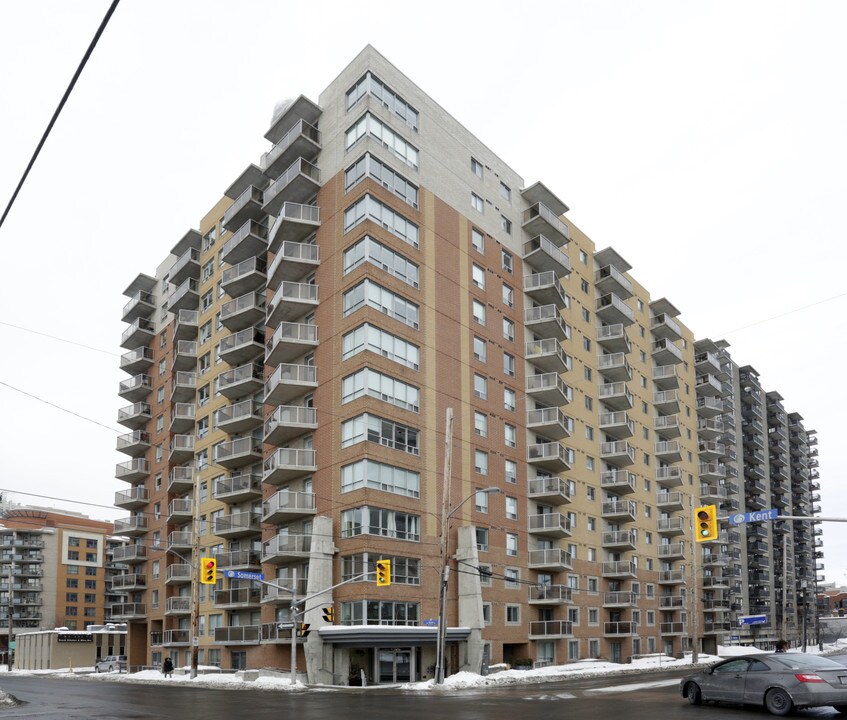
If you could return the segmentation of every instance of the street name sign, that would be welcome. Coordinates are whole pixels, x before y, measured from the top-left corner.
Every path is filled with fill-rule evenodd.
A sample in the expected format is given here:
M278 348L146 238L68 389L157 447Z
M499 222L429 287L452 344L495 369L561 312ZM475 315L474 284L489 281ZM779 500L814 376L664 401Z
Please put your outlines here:
M738 622L739 626L751 625L766 624L767 622L767 615L762 614L760 615L738 616Z
M779 511L776 509L770 509L761 511L745 513L736 513L729 516L730 525L739 525L751 522L760 522L774 520L779 517Z
M225 577L229 579L242 579L263 581L265 577L263 573L228 570L224 572Z

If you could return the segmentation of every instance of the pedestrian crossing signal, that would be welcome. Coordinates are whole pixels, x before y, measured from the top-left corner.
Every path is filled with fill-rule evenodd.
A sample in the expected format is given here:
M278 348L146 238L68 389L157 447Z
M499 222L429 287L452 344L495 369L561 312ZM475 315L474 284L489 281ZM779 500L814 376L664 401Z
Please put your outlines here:
M213 585L217 583L216 559L211 557L201 558L201 576L200 580L202 584Z

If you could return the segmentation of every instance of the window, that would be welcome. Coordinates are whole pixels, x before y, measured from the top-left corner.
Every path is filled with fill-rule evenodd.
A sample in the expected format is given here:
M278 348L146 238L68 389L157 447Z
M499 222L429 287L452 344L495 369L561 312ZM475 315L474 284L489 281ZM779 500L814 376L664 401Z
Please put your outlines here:
M486 341L474 335L473 342L473 354L475 359L484 363L487 359L487 345Z
M579 253L579 258L582 263L582 264L587 265L588 260L588 256L586 252L584 250L580 250Z
M483 176L483 165L479 161L472 157L471 156L470 164L472 173L481 179Z
M510 556L518 556L518 535L514 533L506 533L506 554Z
M161 405L164 401L165 395L165 390L164 386L158 388L157 393L157 403Z
M489 500L488 493L484 492L477 491L475 495L475 508L477 512L483 513L487 514L489 509Z
M357 122L346 131L346 150L350 149L367 136L372 137L393 153L396 157L414 169L418 169L418 149L386 125L375 116L368 112L363 115Z
M492 571L490 565L483 565L481 564L477 566L480 578L480 584L484 586L491 586Z
M593 626L599 625L599 612L597 608L588 608L588 625Z
M472 228L471 233L471 243L473 248L482 254L484 251L484 234L479 230L475 228Z
M504 426L504 441L507 446L512 448L516 447L517 430L516 427L510 424L506 423Z
M415 455L419 455L419 433L417 429L371 414L365 413L361 415L342 422L342 438L341 447L345 448L361 442L373 442L397 450Z
M198 405L201 407L208 403L210 399L210 385L208 384L201 387L198 391Z
M209 290L201 296L200 302L201 312L205 312L211 308L213 304L214 300L214 290Z
M505 609L506 614L505 617L506 624L512 624L512 625L520 623L520 605L507 605Z
M481 475L488 475L488 453L482 450L476 449L474 455L474 471Z
M594 431L593 427L585 425L585 436L587 440L593 440L594 438Z
M365 195L350 207L345 210L344 223L344 233L348 232L360 223L367 219L371 220L414 247L418 247L419 227L403 216L369 195Z
M517 476L518 466L517 462L507 459L504 461L505 469L505 478L506 482L513 484L517 484Z
M344 251L344 266L343 271L345 275L366 261L415 288L419 287L419 267L407 258L375 240L366 234L359 240Z
M585 396L584 400L585 408L589 411L593 409L593 400L590 396Z
M596 531L596 519L592 517L588 517L587 520L587 530L590 531Z
M477 300L472 300L472 310L473 320L480 325L485 325L486 319L486 308L484 304Z
M341 491L345 493L364 488L368 488L411 497L419 497L420 491L420 474L413 471L379 462L367 458L341 467Z
M164 348L163 349L167 347L167 331L165 331L160 334L159 338L160 342L159 341L160 348Z
M156 432L162 432L164 429L164 415L159 415L156 420Z
M477 287L481 289L485 289L485 272L483 268L475 264L472 264L472 283Z
M419 358L420 352L418 346L368 323L364 323L355 329L345 334L342 339L342 359L346 359L364 351L370 351L411 368L415 370L419 369Z
M419 541L419 516L397 511L365 506L349 509L342 512L341 516L342 538L348 538L364 534L381 536L404 540Z
M199 439L203 438L208 434L209 430L209 418L210 417L206 416L197 421L196 428L196 434Z
M512 223L509 219L502 215L501 215L500 219L501 229L507 234L511 235L512 229Z
M504 386L504 409L511 411L514 411L516 408L516 392L512 389Z
M201 270L202 280L201 282L205 282L212 278L214 272L215 266L215 262L214 258L203 265Z
M504 304L508 307L514 307L514 289L508 285L504 283L502 287L502 300Z
M511 254L505 250L501 250L502 269L507 272L511 274L513 271L513 258Z
M589 351L591 350L591 341L588 337L583 337L583 346L584 350Z
M387 108L414 130L418 130L418 112L410 105L369 71L348 90L346 95L348 111L358 103L364 97L371 96L377 99Z
M401 175L369 153L366 153L345 171L345 192L348 192L366 177L370 177L383 187L387 189L415 208L418 208L418 187Z
M499 184L499 193L502 198L508 201L512 200L511 199L511 188L501 181Z
M517 498L508 496L507 495L505 505L505 510L506 518L509 519L516 520L518 517L518 503Z
M212 336L212 321L210 320L205 323L200 327L199 332L199 339L200 345L210 340Z
M587 456L586 459L586 469L592 472L595 468L595 461L593 457Z
M591 486L587 486L586 489L586 496L588 500L593 501L594 501L596 497L596 493L595 488Z
M587 580L587 591L591 594L595 594L599 592L599 583L598 578L594 577L588 577Z
M364 600L360 601L346 602L341 603L341 625L379 625L414 626L419 625L419 606L418 602L376 600Z
M342 404L349 402L363 396L368 396L414 412L419 412L419 389L413 386L368 368L364 368L359 371L342 379Z
M568 621L572 623L575 626L579 625L579 607L569 607L567 610L567 615Z
M214 246L217 236L216 227L212 227L202 238L202 251L205 252Z
M515 589L519 587L519 570L515 568L505 568L504 573L504 584L506 588Z
M418 305L387 289L366 278L348 290L343 295L343 316L347 317L361 308L367 306L371 307L390 317L414 328L418 328L419 316L419 310Z
M583 321L588 322L590 321L590 313L587 308L582 307L584 308L581 308L581 314Z
M471 196L471 205L477 212L484 213L484 199L472 191Z
M474 396L480 399L487 399L487 378L478 374L474 374Z
M511 319L503 317L503 335L506 340L513 341L515 338L515 324Z
M488 551L489 547L489 533L488 528L476 527L475 531L477 550L480 552Z
M488 434L487 425L487 415L478 411L474 411L474 430L475 434L485 438Z
M503 357L503 371L507 376L514 377L516 372L516 364L515 357L508 353L504 352Z

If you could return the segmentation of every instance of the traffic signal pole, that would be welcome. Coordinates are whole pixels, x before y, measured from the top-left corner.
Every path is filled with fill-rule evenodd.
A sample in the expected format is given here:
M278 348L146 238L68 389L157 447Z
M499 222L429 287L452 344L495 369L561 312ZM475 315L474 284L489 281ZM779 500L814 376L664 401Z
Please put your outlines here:
M195 480L192 525L193 544L192 561L192 588L191 619L191 656L190 679L197 678L199 655L199 595L201 576L199 519L200 505L200 482Z

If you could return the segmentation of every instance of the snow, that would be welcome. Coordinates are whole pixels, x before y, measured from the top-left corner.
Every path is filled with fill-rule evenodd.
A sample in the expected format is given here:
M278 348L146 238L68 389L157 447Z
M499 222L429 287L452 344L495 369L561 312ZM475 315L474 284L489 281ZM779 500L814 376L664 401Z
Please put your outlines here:
M420 692L449 692L472 688L526 684L535 684L572 678L591 678L605 676L617 676L622 681L602 688L595 688L592 692L623 692L675 684L679 680L655 679L643 679L643 672L694 667L690 652L679 660L662 654L637 657L627 664L612 663L602 660L583 660L561 665L520 670L514 669L500 670L484 676L469 672L459 672L446 678L442 687L430 680L400 685L402 689ZM67 668L33 671L14 669L12 673L22 675L46 675L82 677L89 680L103 682L128 682L146 684L189 684L194 686L276 691L292 691L309 689L302 682L291 683L289 673L273 671L220 672L216 667L200 666L196 679L190 679L189 667L177 668L172 677L166 679L158 669L148 669L132 673L95 673L93 667ZM717 656L699 653L697 666L707 665L727 657L764 652L755 648L743 646L719 646ZM847 639L839 639L836 643L823 646L823 654L847 650ZM806 652L816 654L821 652L817 646L807 646ZM625 677L636 675L642 676L638 681L626 682ZM0 689L0 707L4 693ZM4 666L0 666L0 672L9 670ZM788 652L800 652L799 648Z

